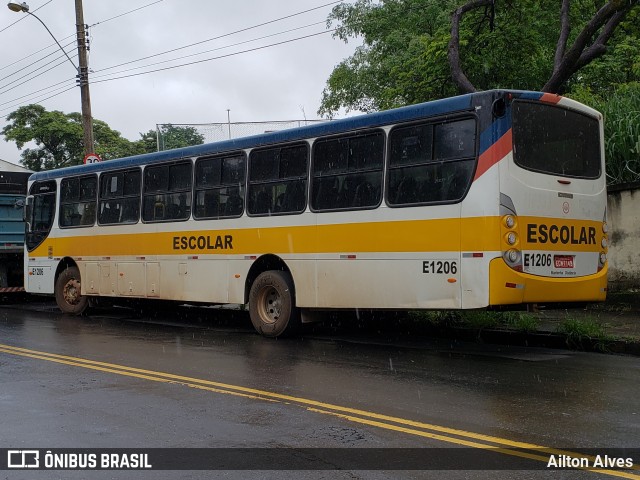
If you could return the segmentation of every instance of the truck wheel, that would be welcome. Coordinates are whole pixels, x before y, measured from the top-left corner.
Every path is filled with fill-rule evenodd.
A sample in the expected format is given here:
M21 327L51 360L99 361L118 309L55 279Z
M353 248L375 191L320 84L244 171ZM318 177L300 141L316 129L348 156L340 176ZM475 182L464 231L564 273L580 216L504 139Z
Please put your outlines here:
M252 323L255 329L264 336L271 337L277 337L284 334L293 334L300 324L300 314L295 305L293 282L291 275L287 272L273 270L261 273L252 284L249 297L249 310Z
M81 295L81 290L80 273L77 267L69 267L62 271L56 281L55 288L55 296L57 304L63 313L67 314L80 315L85 311L88 305L88 297Z

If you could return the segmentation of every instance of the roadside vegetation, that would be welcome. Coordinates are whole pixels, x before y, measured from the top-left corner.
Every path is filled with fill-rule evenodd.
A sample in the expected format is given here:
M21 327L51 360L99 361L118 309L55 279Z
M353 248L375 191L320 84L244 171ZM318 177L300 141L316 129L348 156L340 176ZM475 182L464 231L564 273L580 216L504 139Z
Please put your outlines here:
M408 314L416 322L426 322L433 327L448 328L466 328L475 329L480 331L486 329L506 329L524 333L528 333L535 332L538 326L538 319L535 315L525 312L518 312L512 311L502 312L479 310L472 310L470 311L413 311Z
M426 326L432 330L449 332L448 337L452 330L460 330L475 331L480 337L489 330L495 332L513 332L526 335L538 332L541 324L544 320L544 313L538 314L516 311L497 312L493 311L475 310L477 311L414 311L409 313L409 317L417 325ZM584 350L608 352L613 341L625 341L607 332L609 325L598 318L596 309L593 315L567 310L564 317L548 322L544 334L562 336L568 348L578 350Z
M607 325L600 322L593 317L589 316L581 319L573 318L568 318L559 325L557 331L566 337L567 345L572 348L582 350L592 348L599 351L607 351L609 343L615 340L613 336L608 334L606 330Z

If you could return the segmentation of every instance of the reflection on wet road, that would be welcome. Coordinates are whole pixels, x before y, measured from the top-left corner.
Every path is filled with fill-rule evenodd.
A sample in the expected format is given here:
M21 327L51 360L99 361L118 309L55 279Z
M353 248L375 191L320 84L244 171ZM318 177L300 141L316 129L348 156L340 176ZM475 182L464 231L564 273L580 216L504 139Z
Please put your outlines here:
M636 392L640 369L637 358L552 350L483 346L418 338L405 331L401 338L365 328L358 330L319 326L298 339L272 340L254 335L243 312L200 309L178 309L156 317L132 318L127 310L100 311L87 318L64 317L45 304L28 308L0 307L0 372L3 388L0 397L0 414L16 410L2 439L10 445L44 444L53 447L101 446L190 447L374 447L413 448L468 447L526 459L544 467L551 455L571 455L589 448L638 448L640 405ZM639 470L605 473L640 479Z

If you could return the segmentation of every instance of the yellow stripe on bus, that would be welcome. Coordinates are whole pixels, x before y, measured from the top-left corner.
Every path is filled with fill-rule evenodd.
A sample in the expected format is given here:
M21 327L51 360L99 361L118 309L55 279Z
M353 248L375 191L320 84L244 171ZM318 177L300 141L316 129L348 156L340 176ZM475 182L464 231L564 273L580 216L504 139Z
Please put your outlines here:
M441 219L300 226L213 230L187 230L186 225L202 226L198 223L175 224L176 232L99 234L101 227L76 231L73 237L49 238L34 251L30 253L30 257L88 257L111 256L204 254L227 254L242 255L266 252L277 254L318 254L338 252L400 252L499 251L507 248L501 236L501 218L496 216L455 219ZM520 248L525 250L600 251L601 222L568 220L528 217L519 219ZM596 230L595 243L570 243L579 240L581 235L589 241ZM137 226L122 226L123 231L131 232ZM546 242L539 225L546 225ZM526 241L535 238L536 244ZM535 230L527 225L536 225ZM550 226L555 226L549 235Z

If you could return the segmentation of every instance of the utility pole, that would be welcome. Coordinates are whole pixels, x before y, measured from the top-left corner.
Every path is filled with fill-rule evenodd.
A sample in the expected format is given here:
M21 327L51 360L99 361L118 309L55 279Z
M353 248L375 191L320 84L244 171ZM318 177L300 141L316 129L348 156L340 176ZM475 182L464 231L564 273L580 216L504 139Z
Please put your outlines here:
M87 155L94 152L95 146L93 130L88 74L87 55L87 43L83 11L83 7L82 0L75 0L77 37L77 44L79 59L78 77L81 93L81 102L82 120L84 136L84 153Z

